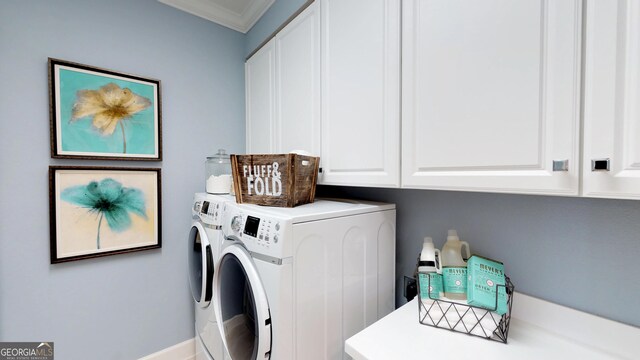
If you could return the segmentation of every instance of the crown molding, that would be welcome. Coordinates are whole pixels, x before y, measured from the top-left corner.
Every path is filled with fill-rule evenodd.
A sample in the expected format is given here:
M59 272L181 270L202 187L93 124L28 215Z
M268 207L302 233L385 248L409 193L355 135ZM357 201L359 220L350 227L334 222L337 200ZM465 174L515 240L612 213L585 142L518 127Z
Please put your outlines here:
M238 13L223 6L215 2L215 0L157 0L160 2L178 9L203 18L240 32L245 33L250 30L253 26L276 0L250 0L242 13Z

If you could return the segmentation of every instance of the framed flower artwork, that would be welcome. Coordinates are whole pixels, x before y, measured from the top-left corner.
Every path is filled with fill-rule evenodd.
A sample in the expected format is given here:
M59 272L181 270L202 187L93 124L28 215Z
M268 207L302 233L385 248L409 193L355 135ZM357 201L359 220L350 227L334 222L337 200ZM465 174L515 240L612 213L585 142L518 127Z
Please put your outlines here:
M161 248L161 178L160 169L156 168L81 167L59 166L49 166L50 195L50 258L52 264L70 261L158 248Z
M162 161L160 81L61 60L48 58L49 80L51 152L53 158L101 159L118 160L141 160Z

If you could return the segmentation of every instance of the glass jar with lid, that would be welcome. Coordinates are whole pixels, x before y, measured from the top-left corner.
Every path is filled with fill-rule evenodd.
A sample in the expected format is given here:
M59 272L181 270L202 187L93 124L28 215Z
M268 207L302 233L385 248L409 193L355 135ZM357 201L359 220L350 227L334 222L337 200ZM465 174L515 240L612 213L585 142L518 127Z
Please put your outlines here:
M216 154L207 158L205 164L206 188L206 193L217 194L229 194L232 190L232 171L230 158L224 149L219 149Z

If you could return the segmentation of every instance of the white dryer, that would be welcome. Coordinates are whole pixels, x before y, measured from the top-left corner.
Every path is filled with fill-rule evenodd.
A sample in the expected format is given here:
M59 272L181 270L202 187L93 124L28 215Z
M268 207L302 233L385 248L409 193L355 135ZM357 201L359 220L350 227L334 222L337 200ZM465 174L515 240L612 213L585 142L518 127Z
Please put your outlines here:
M346 357L343 349L345 340L395 309L395 205L343 200L319 200L313 203L292 208L277 208L225 203L222 226L225 237L221 250L220 260L214 278L214 303L225 348L233 360L258 359L341 359Z
M192 210L192 223L188 239L189 277L190 287L195 304L196 360L224 360L224 348L212 301L216 296L213 287L213 278L220 254L220 248L223 237L221 229L223 204L227 201L234 201L233 197L200 193L195 193Z

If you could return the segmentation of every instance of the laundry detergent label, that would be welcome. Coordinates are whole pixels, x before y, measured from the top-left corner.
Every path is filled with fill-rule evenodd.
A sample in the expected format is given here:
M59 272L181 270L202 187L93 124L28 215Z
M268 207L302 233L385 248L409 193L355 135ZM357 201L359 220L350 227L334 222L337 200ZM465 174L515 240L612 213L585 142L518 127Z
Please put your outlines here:
M444 292L451 293L459 293L466 294L467 284L467 267L443 267L443 274Z
M440 294L443 290L442 274L433 273L419 273L420 293L420 297L423 299L429 299L427 298L435 299L440 299Z
M504 265L500 262L474 255L469 259L468 266L468 289L467 294L468 300L468 304L485 308L496 312L501 315L507 312L507 308L506 281L504 273Z

